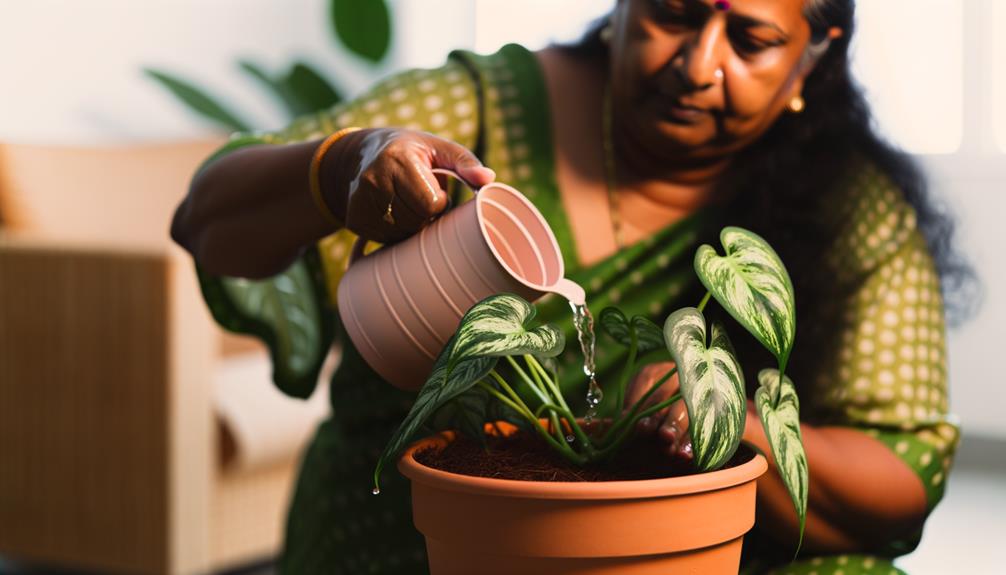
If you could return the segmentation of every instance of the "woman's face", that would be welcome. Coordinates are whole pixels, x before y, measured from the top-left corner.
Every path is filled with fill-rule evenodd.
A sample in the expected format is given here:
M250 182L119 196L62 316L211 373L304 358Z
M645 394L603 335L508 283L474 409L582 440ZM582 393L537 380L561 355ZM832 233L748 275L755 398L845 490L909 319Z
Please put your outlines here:
M612 18L611 58L612 94L619 131L644 146L657 146L663 155L698 158L717 158L748 145L765 132L802 88L803 77L810 71L800 64L810 37L810 28L803 14L804 0L732 0L728 3L711 0L620 0Z

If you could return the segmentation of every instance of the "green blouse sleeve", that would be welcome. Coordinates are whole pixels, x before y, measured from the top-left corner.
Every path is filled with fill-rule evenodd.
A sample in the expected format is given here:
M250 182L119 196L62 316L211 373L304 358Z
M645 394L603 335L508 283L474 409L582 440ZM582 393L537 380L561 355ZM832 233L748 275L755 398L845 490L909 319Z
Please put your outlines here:
M296 397L307 397L313 392L321 367L335 334L335 294L355 236L345 229L322 240L283 272L271 278L256 281L213 275L197 268L204 297L216 321L225 329L258 337L268 346L272 357L274 381L283 392ZM409 70L390 77L359 97L319 113L302 116L280 131L236 134L206 161L200 169L235 150L252 145L277 145L321 139L346 126L373 127L396 126L427 131L470 148L475 147L478 135L476 86L466 68L453 59L440 68L429 70Z
M958 441L958 427L949 411L944 314L939 275L924 238L917 225L915 212L886 177L873 168L864 171L854 183L853 201L841 212L846 228L829 260L838 282L854 286L840 305L845 312L840 319L839 347L829 368L814 382L813 411L825 421L856 427L883 442L917 474L926 491L930 511L941 499Z

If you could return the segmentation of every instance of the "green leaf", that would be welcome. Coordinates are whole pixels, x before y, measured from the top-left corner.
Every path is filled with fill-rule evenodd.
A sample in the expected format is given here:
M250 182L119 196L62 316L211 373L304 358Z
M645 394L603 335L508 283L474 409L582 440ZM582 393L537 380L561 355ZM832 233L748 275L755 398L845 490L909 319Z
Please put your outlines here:
M381 61L390 47L391 31L391 22L389 10L385 0L331 0L331 17L336 35L346 47L358 55L375 63Z
M697 250L694 263L696 273L705 286L721 305L764 346L775 355L781 370L785 370L795 335L795 307L792 283L785 267L776 253L763 238L752 232L736 227L727 227L722 230L720 238L727 255L720 257L712 246L704 245Z
M689 430L691 437L695 464L700 471L713 470L725 464L734 454L740 443L744 428L746 408L743 374L726 333L719 324L713 323L711 344L706 346L706 322L701 312L694 308L683 308L669 316L665 324L664 333L668 349L678 367L679 384L690 419Z
M286 84L282 79L275 78L255 63L247 60L243 60L239 62L240 69L258 81L271 92L271 95L283 105L291 119L296 117L303 113L299 102L293 95Z
M318 375L333 338L334 324L330 310L325 308L327 295L322 278L312 274L320 274L321 267L316 249L312 249L283 272L265 280L251 280L211 275L197 268L200 284L207 303L217 321L228 330L257 336L269 346L273 368L273 379L279 389L290 396L305 398L310 396L316 386Z
M384 466L392 461L416 438L416 434L436 411L472 387L492 370L498 361L499 357L479 357L457 358L455 353L457 340L456 334L447 344L438 359L429 378L421 389L417 398L410 411L390 440L380 458L374 472L375 487L379 487L379 478Z
M646 317L638 315L633 317L630 323L622 311L614 307L609 307L602 310L598 320L603 330L616 341L626 347L630 347L632 334L634 331L637 339L637 354L641 355L664 346L664 338L661 329Z
M456 333L457 342L453 361L475 356L514 356L528 354L550 357L558 355L564 347L564 334L552 325L540 326L529 331L525 325L532 320L536 312L535 307L522 298L512 294L499 294L487 298L476 304L466 313Z
M329 109L342 101L342 97L326 78L307 63L297 62L293 66L286 78L286 82L290 90L301 104L302 113L311 113Z
M641 355L653 350L662 348L664 345L664 339L662 329L646 317L637 315L632 318L631 325L636 332L638 344L638 349L637 353Z
M143 71L167 89L193 111L231 131L246 131L250 129L248 124L222 106L216 99L187 81L167 73L148 68Z
M341 97L335 90L320 74L304 63L296 62L284 77L274 77L252 61L244 60L239 63L242 70L263 84L284 107L292 119L307 114L327 109L341 101Z
M484 424L489 421L489 407L491 398L487 391L479 387L472 387L438 409L431 418L431 427L437 431L446 430L455 430L477 441L484 443Z
M500 294L489 297L474 305L463 317L459 327L437 359L431 374L421 390L411 410L386 447L375 470L374 477L376 487L383 467L395 458L413 440L416 433L436 411L470 389L493 369L501 356L531 353L547 356L554 356L561 352L564 342L562 333L550 324L527 331L526 325L535 315L535 307L517 295Z
M775 369L763 369L758 376L760 385L755 394L755 405L768 439L777 468L790 495L800 521L800 538L801 544L805 525L808 495L809 474L806 456L802 442L799 417L799 401L792 380Z

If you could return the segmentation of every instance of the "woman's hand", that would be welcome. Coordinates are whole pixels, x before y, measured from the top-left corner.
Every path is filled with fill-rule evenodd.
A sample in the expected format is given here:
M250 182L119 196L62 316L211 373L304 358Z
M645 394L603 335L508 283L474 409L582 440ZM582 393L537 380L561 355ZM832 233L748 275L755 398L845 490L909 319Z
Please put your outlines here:
M637 427L639 432L649 434L655 433L666 443L668 456L677 458L692 459L692 448L688 430L688 413L683 400L678 400L667 407L640 421ZM644 366L630 383L627 390L624 409L628 410L674 366L674 362L659 362ZM642 409L665 401L679 391L678 375L674 374L646 399Z
M417 232L448 207L449 201L444 189L446 182L437 178L431 169L438 168L453 170L475 189L492 182L496 173L482 165L473 153L457 143L423 132L404 129L387 128L361 130L343 137L337 144L326 169L329 178L322 177L322 182L332 182L334 189L326 189L326 197L336 198L331 204L348 229L365 238L385 243L401 240Z

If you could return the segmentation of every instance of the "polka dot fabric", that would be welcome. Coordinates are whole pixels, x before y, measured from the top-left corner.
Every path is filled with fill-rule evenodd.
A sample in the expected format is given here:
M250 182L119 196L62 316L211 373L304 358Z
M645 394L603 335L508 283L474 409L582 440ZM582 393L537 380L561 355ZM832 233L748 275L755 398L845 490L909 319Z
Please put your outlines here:
M890 560L871 556L842 555L817 557L807 560L798 561L786 566L773 569L766 572L759 572L765 575L906 575L905 572L895 567Z
M927 501L930 511L941 499L958 440L958 430L948 409L945 327L939 276L917 224L915 214L899 192L876 169L866 169L853 180L848 203L835 211L845 219L845 230L828 260L839 281L848 285L849 298L837 304L843 308L840 344L833 363L819 375L807 403L814 416L831 423L857 427L884 443L918 475L927 492Z

